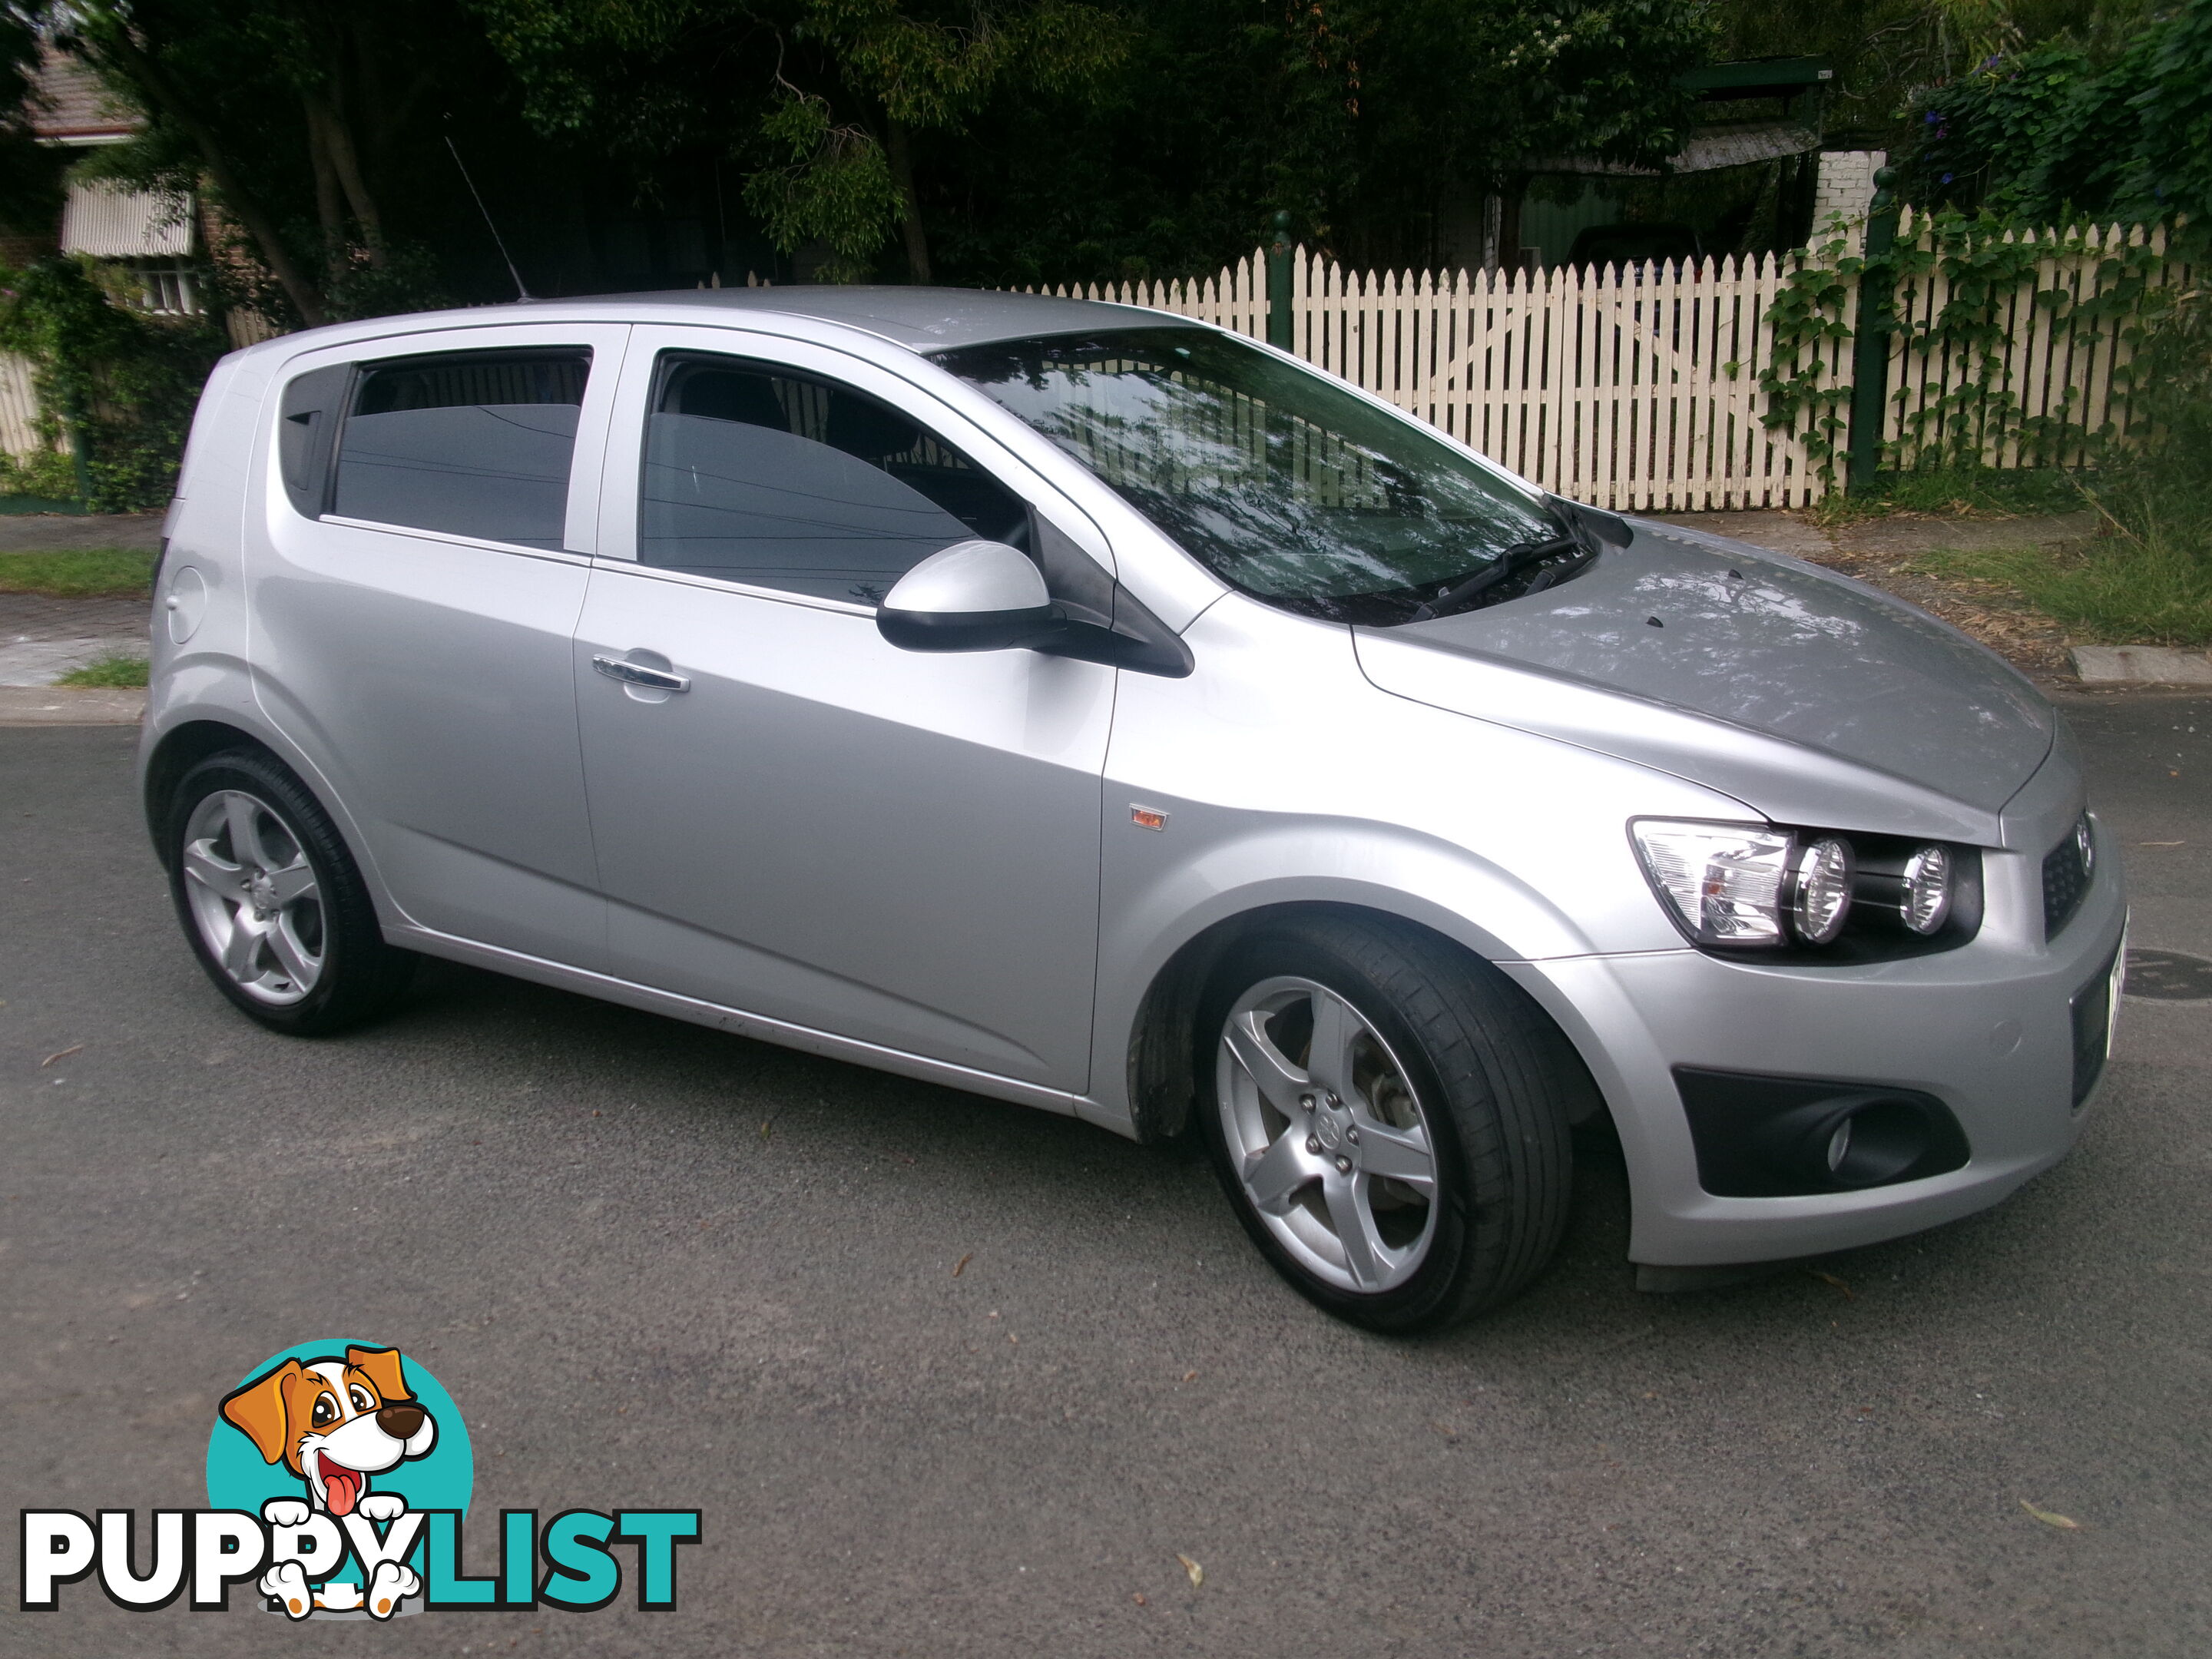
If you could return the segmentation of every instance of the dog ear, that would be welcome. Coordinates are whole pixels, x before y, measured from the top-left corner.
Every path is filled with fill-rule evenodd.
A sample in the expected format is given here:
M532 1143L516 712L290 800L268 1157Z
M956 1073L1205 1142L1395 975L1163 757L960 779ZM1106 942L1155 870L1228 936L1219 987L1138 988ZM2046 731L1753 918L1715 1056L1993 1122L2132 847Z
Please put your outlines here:
M396 1349L366 1349L349 1346L345 1355L347 1367L362 1370L369 1377L381 1400L387 1403L413 1398L404 1380L401 1355Z
M220 1408L221 1417L249 1437L266 1462L277 1463L289 1449L289 1421L284 1388L304 1370L296 1359L289 1360L222 1399Z

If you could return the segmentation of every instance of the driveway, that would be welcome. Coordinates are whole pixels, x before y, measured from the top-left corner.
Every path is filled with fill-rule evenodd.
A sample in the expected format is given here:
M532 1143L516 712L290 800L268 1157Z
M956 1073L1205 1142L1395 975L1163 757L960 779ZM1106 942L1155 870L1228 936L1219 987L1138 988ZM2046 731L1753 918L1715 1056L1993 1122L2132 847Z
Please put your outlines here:
M127 730L0 729L1 1217L0 1474L8 1508L197 1506L214 1402L267 1353L314 1337L392 1342L434 1369L465 1411L477 1455L476 1510L700 1506L705 1541L683 1553L678 1611L405 1619L372 1637L297 1632L262 1612L124 1613L80 1583L54 1615L0 1614L0 1650L43 1655L286 1653L363 1644L389 1654L1147 1655L2199 1655L2212 1650L2212 1000L2129 1000L2109 1085L2076 1156L1982 1218L1726 1292L1656 1298L1632 1288L1622 1181L1601 1155L1585 1161L1565 1254L1523 1299L1450 1339L1409 1346L1330 1323L1278 1284L1244 1242L1203 1165L1059 1120L457 969L440 969L402 1016L352 1039L302 1043L262 1034L222 1005L186 957L130 798ZM2212 701L2136 696L2069 705L2136 875L2136 944L2212 957Z

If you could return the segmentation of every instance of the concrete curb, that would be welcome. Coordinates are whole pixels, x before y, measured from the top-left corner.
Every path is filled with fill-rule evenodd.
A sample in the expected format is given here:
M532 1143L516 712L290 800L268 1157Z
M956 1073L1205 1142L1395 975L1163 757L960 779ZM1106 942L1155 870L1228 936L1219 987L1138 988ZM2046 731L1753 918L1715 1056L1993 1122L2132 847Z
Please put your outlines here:
M33 688L0 687L0 726L135 726L142 720L148 693L136 689L81 689L46 686Z
M2084 685L2212 686L2212 654L2172 648L2142 646L2100 647L2075 647L2070 653L2076 673Z

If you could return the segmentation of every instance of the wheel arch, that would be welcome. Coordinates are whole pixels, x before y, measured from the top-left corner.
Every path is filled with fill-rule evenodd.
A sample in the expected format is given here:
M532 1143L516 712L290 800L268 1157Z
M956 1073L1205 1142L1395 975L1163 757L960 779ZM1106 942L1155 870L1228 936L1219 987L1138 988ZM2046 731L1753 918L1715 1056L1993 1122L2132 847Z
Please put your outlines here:
M177 785L191 768L208 757L229 749L248 746L276 759L298 776L298 770L259 736L228 721L206 718L181 720L163 732L148 753L142 771L142 809L158 856L167 867L168 856L161 832L163 819Z
M327 815L368 889L380 917L396 914L377 866L349 811L313 764L279 737L211 712L179 719L162 731L144 752L140 769L142 808L158 857L167 869L168 854L163 846L162 822L169 798L186 773L202 760L228 749L250 749L283 766Z
M1214 921L1182 942L1156 971L1139 1001L1123 1058L1130 1131L1140 1143L1156 1145L1179 1139L1189 1127L1198 1097L1196 1011L1220 963L1240 942L1270 925L1291 917L1356 919L1420 935L1469 963L1492 966L1492 958L1452 933L1395 910L1352 900L1297 899L1260 904ZM1569 1106L1569 1121L1577 1127L1609 1120L1609 1105L1573 1035L1528 988L1507 975L1530 1008L1557 1034L1565 1050L1579 1063L1583 1086Z

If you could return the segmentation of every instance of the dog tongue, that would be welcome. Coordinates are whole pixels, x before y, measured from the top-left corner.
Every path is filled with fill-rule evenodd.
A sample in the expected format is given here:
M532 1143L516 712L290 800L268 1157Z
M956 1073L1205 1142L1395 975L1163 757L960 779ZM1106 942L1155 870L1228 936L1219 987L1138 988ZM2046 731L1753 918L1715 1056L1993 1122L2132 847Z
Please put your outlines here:
M343 1518L354 1510L364 1481L363 1476L358 1472L340 1468L325 1460L322 1468L330 1512L336 1517Z

